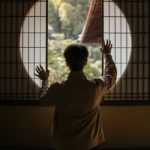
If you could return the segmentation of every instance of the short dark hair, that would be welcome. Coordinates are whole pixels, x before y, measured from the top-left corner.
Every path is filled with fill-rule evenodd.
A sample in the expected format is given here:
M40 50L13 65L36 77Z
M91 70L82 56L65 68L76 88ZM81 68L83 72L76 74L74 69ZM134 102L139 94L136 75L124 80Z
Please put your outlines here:
M64 56L66 60L69 65L71 70L74 71L81 71L83 69L84 65L87 60L89 54L87 49L86 46L79 44L72 44L68 46L67 46L64 51Z

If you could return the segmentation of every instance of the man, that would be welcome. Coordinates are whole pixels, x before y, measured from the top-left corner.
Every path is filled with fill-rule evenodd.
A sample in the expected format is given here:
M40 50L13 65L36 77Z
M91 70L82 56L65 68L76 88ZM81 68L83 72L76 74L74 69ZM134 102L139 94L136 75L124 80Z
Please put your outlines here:
M84 74L83 69L87 62L88 56L88 51L86 47L82 45L71 45L66 48L64 52L64 56L66 61L66 63L70 70L70 73L67 80L61 83L55 83L48 87L49 70L45 70L40 66L36 68L37 74L34 75L38 76L42 81L42 87L40 91L41 102L42 101L50 105L56 106L54 119L53 124L52 138L54 143L54 147L58 150L96 150L100 144L104 142L104 137L102 125L100 107L100 103L102 98L110 89L114 84L116 80L117 70L116 72L116 67L112 59L111 53L112 43L108 40L102 42L102 46L101 51L104 56L105 60L105 71L103 76L99 78L94 78L91 80L87 79Z

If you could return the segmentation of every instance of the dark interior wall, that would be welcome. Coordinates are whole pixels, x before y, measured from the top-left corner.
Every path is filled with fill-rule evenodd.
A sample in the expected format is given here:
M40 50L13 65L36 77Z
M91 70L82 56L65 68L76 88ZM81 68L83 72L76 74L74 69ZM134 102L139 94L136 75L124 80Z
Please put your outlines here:
M0 106L0 147L43 147L45 148L50 147L50 130L52 121L53 113L53 108L49 107L31 106ZM150 141L149 143L150 135L150 107L148 106L102 106L103 118L103 122L106 141L104 145L106 147L150 147ZM21 89L21 85L17 81L18 86L16 86L16 78L24 76L29 76L25 70L22 70L22 64L16 64L10 65L10 63L16 62L16 60L20 61L20 52L17 48L20 28L22 24L23 18L19 20L14 21L13 24L14 24L12 29L15 33L9 35L11 21L8 19L7 26L4 26L5 19L4 18L0 20L0 62L1 60L0 67L0 91L6 90L5 83L4 85L5 81L10 88L7 89L8 91L13 90L15 94L15 92ZM8 13L10 16L9 8L8 12L3 12L4 3L0 2L1 9L0 10L0 15L7 15L4 13ZM11 81L5 78L6 76L9 78L15 78ZM16 9L14 0L14 14L15 16ZM2 34L3 31L8 31L8 34ZM33 83L31 79L31 86L33 86ZM137 52L134 50L133 55ZM28 11L26 9L25 13ZM13 46L15 48L10 48Z
M51 140L50 135L51 131L50 131L52 123L54 108L46 107L40 107L15 106L1 106L0 109L0 149L3 148L49 148L50 146Z
M150 141L149 143L150 135L150 127L149 129L150 123L150 115L149 117L150 110L150 106L113 106L111 107L106 106L102 107L103 119L104 131L106 140L103 146L105 147L120 148L118 147L127 148L149 148L150 146Z
M23 148L27 147L36 148L49 148L51 142L50 135L50 131L53 115L53 109L49 107L42 107L20 106L22 107L16 106L1 106L0 109L0 147L12 147ZM150 141L149 143L150 135L150 107L148 106L103 106L102 109L103 124L106 142L103 145L103 147L122 148L142 148L140 147L146 148L150 147Z

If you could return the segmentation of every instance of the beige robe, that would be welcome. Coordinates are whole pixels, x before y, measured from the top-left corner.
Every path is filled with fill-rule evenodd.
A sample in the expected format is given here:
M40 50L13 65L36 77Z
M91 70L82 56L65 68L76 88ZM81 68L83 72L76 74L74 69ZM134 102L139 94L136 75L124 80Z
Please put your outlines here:
M94 78L90 80L86 78L83 72L74 71L76 72L70 72L67 80L61 83L55 83L48 87L48 81L43 81L41 90L40 95L42 103L52 106L56 106L54 119L53 124L52 136L54 147L58 150L87 150L96 146L104 142L104 137L102 125L100 103L102 98L110 89L114 84L116 80L117 70L116 72L116 67L114 63L110 54L107 55L104 55L105 59L105 71L103 76L98 78Z

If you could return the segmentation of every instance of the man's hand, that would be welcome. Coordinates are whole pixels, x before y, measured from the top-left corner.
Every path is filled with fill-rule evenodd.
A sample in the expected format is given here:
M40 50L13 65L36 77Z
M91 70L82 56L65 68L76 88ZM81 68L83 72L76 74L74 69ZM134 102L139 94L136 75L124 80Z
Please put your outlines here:
M37 66L36 69L37 74L33 74L38 77L42 80L48 80L49 74L49 70L47 68L46 72L41 65L39 66Z
M107 39L106 42L106 44L104 40L102 40L102 48L100 50L102 53L103 54L105 55L106 53L106 55L111 53L111 49L112 47L111 41Z

